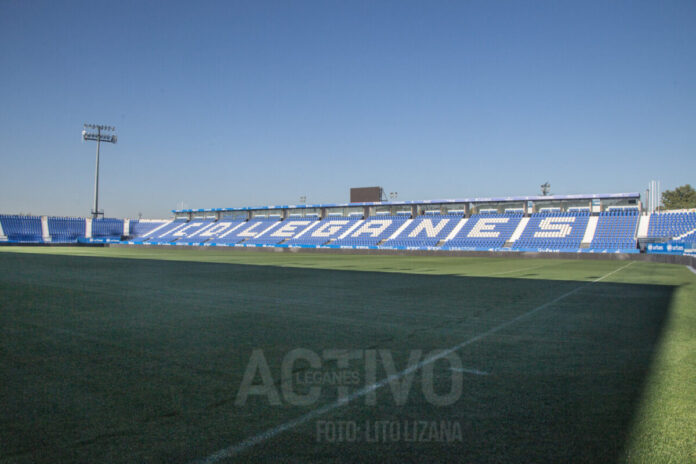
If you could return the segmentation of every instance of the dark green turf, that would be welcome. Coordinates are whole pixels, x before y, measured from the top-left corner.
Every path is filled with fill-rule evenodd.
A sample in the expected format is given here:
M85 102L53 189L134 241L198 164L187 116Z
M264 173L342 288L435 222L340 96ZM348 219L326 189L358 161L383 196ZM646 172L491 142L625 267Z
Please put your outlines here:
M99 250L20 249L0 251L0 462L191 462L336 400L336 389L324 387L320 401L310 406L270 406L264 398L252 398L244 407L233 404L251 352L262 348L278 384L282 357L292 349L389 349L401 371L412 348L427 351L449 348L581 287L574 293L524 319L457 351L465 366L490 373L484 376L465 374L462 398L451 406L435 407L423 399L420 370L405 405L396 405L388 386L378 391L376 406L366 405L364 397L322 416L320 420L395 420L456 421L462 426L462 441L451 443L317 443L316 419L253 447L236 457L240 462L687 462L694 458L695 404L692 394L695 378L696 277L683 267L636 263L596 283L588 283L627 265L623 262L609 262L336 256L143 250ZM451 373L441 361L434 370L435 386L441 392L448 389ZM323 370L332 372L336 366L326 363ZM109 257L70 256L74 253Z

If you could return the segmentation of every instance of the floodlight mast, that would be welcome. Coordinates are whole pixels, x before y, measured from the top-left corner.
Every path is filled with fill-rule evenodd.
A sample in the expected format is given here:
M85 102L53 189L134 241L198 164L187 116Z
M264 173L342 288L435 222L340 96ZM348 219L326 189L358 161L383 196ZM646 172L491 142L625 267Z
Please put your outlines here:
M551 186L548 181L546 182L539 187L541 187L542 195L545 196L549 195Z
M117 141L117 136L114 134L102 134L102 131L107 132L115 132L115 127L106 125L84 124L82 134L83 140L90 141L97 141L95 176L94 197L94 206L91 213L94 220L101 215L103 216L103 211L99 211L98 205L99 193L99 175L100 153L100 145L102 141L115 144ZM91 132L87 132L87 129L96 129L97 133Z

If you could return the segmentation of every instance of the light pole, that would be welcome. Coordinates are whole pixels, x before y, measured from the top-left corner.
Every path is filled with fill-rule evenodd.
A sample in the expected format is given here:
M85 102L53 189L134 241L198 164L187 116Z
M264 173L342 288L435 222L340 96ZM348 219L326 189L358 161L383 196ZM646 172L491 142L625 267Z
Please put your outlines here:
M92 211L92 216L95 220L101 213L102 217L104 211L100 212L98 207L99 177L100 147L101 141L114 144L117 142L117 138L116 134L104 134L101 132L114 132L116 128L112 126L89 124L85 124L82 133L83 140L97 142L96 161L95 176L94 199L94 207ZM97 132L88 132L87 129L97 130Z
M541 187L542 195L544 196L548 196L550 192L550 187L552 186L548 183L550 182L546 182L539 187Z
M390 192L389 197L391 201L396 201L398 198L398 192Z

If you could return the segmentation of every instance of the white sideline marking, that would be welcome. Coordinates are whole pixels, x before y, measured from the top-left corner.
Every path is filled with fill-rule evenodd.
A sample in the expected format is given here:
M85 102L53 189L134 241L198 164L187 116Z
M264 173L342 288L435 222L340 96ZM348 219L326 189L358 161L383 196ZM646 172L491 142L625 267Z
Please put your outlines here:
M528 267L524 268L517 269L489 274L484 275L483 277L490 276L501 275L524 271L527 270L538 269L547 266L545 263L544 265Z
M486 376L490 374L489 372L481 371L476 369L464 368L455 368L453 367L449 369L452 371L466 373L477 375L481 375Z
M576 293L587 286L600 281L630 266L633 262L612 271L590 282L586 283L527 312L517 316L461 343L423 360L395 374L389 376L371 385L365 387L345 397L272 428L216 452L206 458L192 462L192 464L213 464L241 453L286 431L302 425L310 421L345 405L408 375L464 347L498 332Z
M696 274L696 269L695 269L692 267L688 265L686 266L692 273Z

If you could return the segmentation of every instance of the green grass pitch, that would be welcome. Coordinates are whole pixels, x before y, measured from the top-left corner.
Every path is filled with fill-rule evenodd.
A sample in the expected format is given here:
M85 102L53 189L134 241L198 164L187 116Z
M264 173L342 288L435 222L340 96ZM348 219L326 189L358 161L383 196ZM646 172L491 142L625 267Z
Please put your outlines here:
M477 463L566 462L696 463L696 276L685 267L640 262L341 255L181 249L95 248L34 248L0 247L0 463L111 462L115 463L272 462L473 462ZM243 403L238 402L253 351L261 352L272 381L253 369L253 385L266 385L265 394L250 395ZM320 368L300 359L283 378L283 359L299 347L322 358ZM420 434L419 425L450 427L450 440ZM442 399L459 378L462 390L447 404L436 404L426 390ZM324 356L328 352L360 354L345 367ZM356 436L340 437L325 434L349 423L359 428ZM380 423L400 430L400 436L365 432ZM422 350L421 365L407 371L414 350ZM405 398L396 397L393 386L412 384ZM340 385L354 396L337 403ZM293 397L319 392L303 405ZM448 349L450 358L427 358ZM307 372L317 374L314 381L300 381ZM348 375L337 383L329 380L333 374ZM368 352L377 356L377 364L367 362ZM420 437L407 436L409 424ZM381 382L391 373L393 382Z

